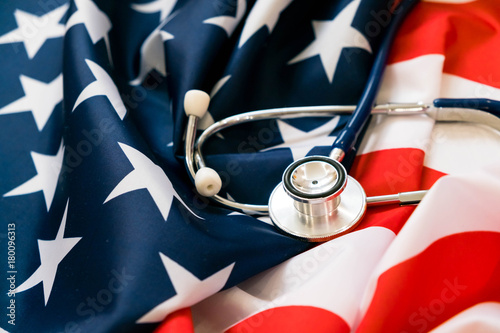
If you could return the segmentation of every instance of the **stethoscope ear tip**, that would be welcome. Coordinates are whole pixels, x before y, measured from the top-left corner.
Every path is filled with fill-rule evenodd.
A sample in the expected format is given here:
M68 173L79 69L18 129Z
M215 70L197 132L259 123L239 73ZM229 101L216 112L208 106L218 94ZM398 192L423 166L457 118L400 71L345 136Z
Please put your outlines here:
M195 175L194 179L196 188L199 194L206 197L211 197L217 194L220 190L222 186L222 182L220 177L214 169L207 167L203 167L198 170Z
M210 96L205 92L201 90L197 90L193 89L186 92L184 99L184 106L185 112L187 116L193 115L201 119L205 114L207 112L210 101Z

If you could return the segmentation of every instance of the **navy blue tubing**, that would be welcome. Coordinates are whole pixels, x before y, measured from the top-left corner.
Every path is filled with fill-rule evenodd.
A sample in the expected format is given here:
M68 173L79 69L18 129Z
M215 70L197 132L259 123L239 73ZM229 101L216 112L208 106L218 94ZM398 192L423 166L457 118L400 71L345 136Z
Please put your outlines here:
M435 99L433 103L435 107L440 108L465 108L481 110L494 115L497 117L500 117L500 102L495 100L488 99L482 98L473 99L466 98L468 99L438 98L440 99Z
M332 146L332 149L339 148L343 150L346 154L350 151L355 144L361 132L369 118L378 90L392 43L396 34L404 19L418 0L408 0L401 3L393 17L391 25L388 28L385 35L373 64L368 81L365 87L359 102L354 112L346 126L339 135Z

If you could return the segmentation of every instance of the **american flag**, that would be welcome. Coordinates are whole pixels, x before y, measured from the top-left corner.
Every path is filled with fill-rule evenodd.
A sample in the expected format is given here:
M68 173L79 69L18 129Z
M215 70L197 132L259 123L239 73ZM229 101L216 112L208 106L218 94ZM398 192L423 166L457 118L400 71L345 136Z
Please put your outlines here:
M373 117L359 146L348 157L350 172L371 195L432 188L419 207L371 207L356 231L315 247L277 232L267 219L219 207L197 194L183 166L184 94L191 89L203 89L213 97L207 114L198 126L200 130L225 117L248 111L275 107L358 103L381 40L400 2L383 0L308 1L304 0L136 0L132 1L50 0L3 1L0 12L0 136L0 202L1 304L0 330L12 332L404 332L500 331L500 207L500 139L497 132L485 126L464 123L442 124L422 115L401 118ZM429 102L438 97L483 97L500 100L500 13L497 3L485 0L434 0L419 3L407 17L395 40L377 102ZM223 181L222 197L263 205L289 163L308 155L327 155L334 139L349 117L265 121L232 128L213 138L204 148L208 164L219 172Z

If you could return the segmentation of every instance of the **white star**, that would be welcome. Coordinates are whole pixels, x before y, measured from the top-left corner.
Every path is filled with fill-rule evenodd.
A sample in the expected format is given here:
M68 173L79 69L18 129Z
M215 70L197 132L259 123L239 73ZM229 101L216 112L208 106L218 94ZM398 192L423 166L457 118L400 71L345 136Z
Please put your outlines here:
M256 213L255 211L247 210L241 210L241 212L239 211L234 211L230 212L227 216L238 215L242 215L244 216L251 215L249 216L256 215ZM228 193L226 193L227 198L229 201L236 202L236 200Z
M215 123L215 121L213 117L209 111L207 109L207 111L203 117L198 121L197 125L197 129L200 130L204 130L210 126ZM220 136L220 133L217 133L218 136Z
M216 25L225 30L228 36L231 36L239 22L240 22L245 13L246 9L246 0L238 0L237 3L236 17L228 16L219 16L204 20L203 23Z
M120 119L123 119L127 111L125 106L121 98L118 90L112 79L104 69L89 59L84 59L96 80L85 87L78 97L72 109L73 112L81 103L90 98L97 96L106 96L109 100Z
M299 54L287 64L293 64L314 56L319 55L326 74L330 83L332 83L334 74L343 48L353 47L363 49L371 53L371 48L367 39L358 31L351 26L354 17L361 0L355 0L348 4L332 21L312 21L315 36L315 40L310 44Z
M211 99L212 99L228 81L231 77L231 75L227 75L223 77L222 77L214 86L210 94Z
M264 26L268 27L269 35L276 25L281 12L293 1L291 0L279 0L275 1L263 0L258 0L253 7L245 22L238 46L241 48L250 37Z
M64 151L63 143L62 142L56 155L45 155L31 151L31 156L37 172L38 174L24 183L3 195L4 197L15 196L33 193L40 191L43 191L44 198L46 203L47 211L49 211L55 192L63 161Z
M106 14L102 11L90 0L74 0L77 10L71 15L66 24L66 30L68 30L72 27L79 24L84 24L85 27L94 45L103 38L106 45L109 61L112 65L112 60L108 34L112 27L111 22Z
M167 75L166 70L164 42L168 40L175 39L173 35L160 29L168 22L165 22L153 31L145 40L141 47L140 51L141 57L139 74L134 80L130 81L130 85L139 85L146 77L151 70L155 69L162 75L165 77Z
M37 16L18 9L14 13L15 19L18 26L19 27L1 36L0 37L0 44L6 44L18 42L23 42L29 59L33 59L39 50L43 45L47 39L63 37L65 32L64 25L59 23L70 5L65 4L41 16Z
M168 299L154 308L137 320L137 323L154 323L162 321L167 315L179 309L191 306L221 290L226 283L235 264L233 263L203 280L200 280L187 270L160 252L159 254L176 292L176 295Z
M62 101L63 97L63 78L61 73L54 80L49 83L45 83L23 75L20 75L20 79L25 95L17 100L7 105L0 109L0 114L8 114L31 111L39 131L42 131L46 123L50 117L56 105Z
M253 217L257 220L265 223L271 225L273 225L272 221L269 216L255 216L255 212L248 212L244 211L243 213L236 211L234 211L230 213L226 216L243 216L248 217L248 215L253 215ZM228 197L229 199L229 194Z
M277 121L282 138L284 142L280 144L260 151L264 151L273 150L279 148L289 148L291 151L294 162L295 161L306 156L308 152L316 146L331 146L337 137L328 136L336 127L340 118L337 116L321 126L309 132L305 132L294 127L280 120Z
M178 0L154 0L147 3L139 4L135 3L131 4L132 9L136 10L137 12L146 13L155 13L160 12L160 21L163 21L171 12Z
M173 187L172 184L162 169L151 161L150 159L139 151L123 143L119 143L121 148L134 168L135 169L126 175L107 197L104 202L105 203L123 194L140 189L147 189L163 217L166 221L168 216L174 196L195 216L200 219L203 219L196 215L182 200Z
M35 272L23 283L15 289L15 293L19 293L28 290L42 282L43 286L45 305L47 304L54 282L58 266L60 263L72 249L81 239L83 237L78 237L64 238L64 232L66 224L67 215L69 200L68 200L60 226L55 239L50 241L38 239L38 244L41 264Z
M214 123L214 119L211 114L209 109L206 113L198 122L197 128L200 130L204 130L210 126ZM217 82L214 86L210 94L210 98L213 99L214 97L219 91L228 81L231 77L231 75L226 75ZM218 133L216 135L222 138L222 134Z

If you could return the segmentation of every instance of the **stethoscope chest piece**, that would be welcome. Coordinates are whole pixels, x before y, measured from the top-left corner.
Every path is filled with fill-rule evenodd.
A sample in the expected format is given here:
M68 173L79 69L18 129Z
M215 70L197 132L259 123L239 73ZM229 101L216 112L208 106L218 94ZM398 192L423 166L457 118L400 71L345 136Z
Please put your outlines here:
M304 158L293 163L285 170L282 181L273 191L269 200L269 214L274 225L286 233L301 239L313 242L321 242L331 239L348 232L355 228L365 213L367 205L365 192L359 183L348 175L344 167L337 161L327 157L319 156L313 156Z

